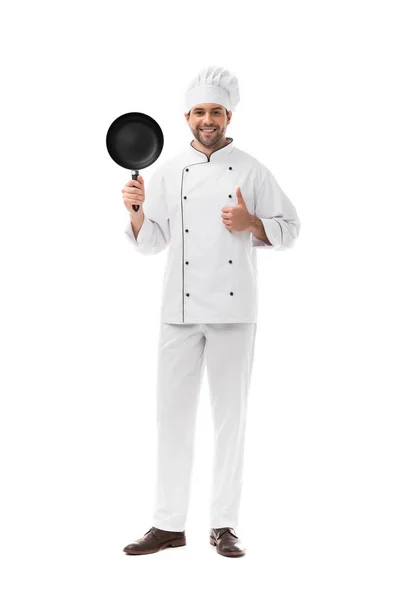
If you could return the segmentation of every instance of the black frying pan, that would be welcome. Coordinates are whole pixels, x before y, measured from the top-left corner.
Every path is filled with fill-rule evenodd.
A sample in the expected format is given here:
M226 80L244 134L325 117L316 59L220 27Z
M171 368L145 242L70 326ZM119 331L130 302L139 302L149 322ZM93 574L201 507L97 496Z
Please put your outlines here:
M133 180L137 179L140 170L149 166L157 160L163 148L164 140L162 130L156 121L151 117L143 113L137 112L131 112L122 115L113 121L107 132L106 141L107 150L111 157L118 165L131 170ZM133 209L136 213L141 206L133 204Z

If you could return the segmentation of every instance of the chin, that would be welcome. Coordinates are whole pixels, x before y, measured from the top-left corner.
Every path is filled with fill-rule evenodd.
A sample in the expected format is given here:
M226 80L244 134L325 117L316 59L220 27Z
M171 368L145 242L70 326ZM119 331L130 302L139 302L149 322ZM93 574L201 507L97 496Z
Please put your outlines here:
M210 145L210 146L214 145L219 142L222 136L218 134L214 137L212 138L207 138L205 135L204 137L200 134L199 133L198 139L202 144L206 146Z

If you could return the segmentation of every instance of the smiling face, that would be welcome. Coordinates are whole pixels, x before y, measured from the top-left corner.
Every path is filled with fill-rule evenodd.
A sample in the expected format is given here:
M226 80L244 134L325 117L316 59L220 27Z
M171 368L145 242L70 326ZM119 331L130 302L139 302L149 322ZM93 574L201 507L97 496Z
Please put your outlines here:
M231 120L232 112L227 112L224 106L218 104L204 103L195 106L191 108L190 113L185 113L185 117L192 132L197 141L204 147L211 150L226 144L225 135L227 127Z

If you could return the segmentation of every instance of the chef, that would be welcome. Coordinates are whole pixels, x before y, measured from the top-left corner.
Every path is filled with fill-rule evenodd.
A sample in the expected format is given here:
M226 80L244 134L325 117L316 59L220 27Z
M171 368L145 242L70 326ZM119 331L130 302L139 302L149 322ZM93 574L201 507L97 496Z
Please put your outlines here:
M168 248L162 295L157 374L157 472L152 526L145 535L123 549L128 554L144 554L186 544L185 528L191 488L196 416L202 379L206 364L214 430L214 450L209 519L211 544L224 556L244 556L245 549L235 530L238 524L243 477L246 413L257 325L258 301L257 278L257 250L285 250L293 247L300 230L300 222L296 210L267 167L249 154L236 147L233 139L225 134L239 100L238 79L223 67L206 67L189 83L185 98L185 117L193 138L179 155L168 161L154 173L146 188L142 176L127 183L122 190L124 202L131 216L125 232L134 249L143 254L154 254ZM138 212L132 210L134 204L141 206Z

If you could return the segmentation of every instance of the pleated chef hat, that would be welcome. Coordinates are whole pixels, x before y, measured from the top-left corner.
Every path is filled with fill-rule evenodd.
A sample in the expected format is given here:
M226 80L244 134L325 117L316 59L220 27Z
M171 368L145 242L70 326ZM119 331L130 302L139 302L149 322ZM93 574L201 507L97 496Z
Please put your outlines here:
M237 78L228 71L222 67L209 66L201 70L199 74L191 81L187 89L185 100L186 113L194 106L203 103L214 103L222 105L229 111L234 110L240 100L238 82Z

